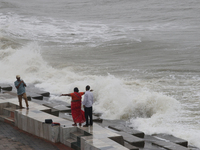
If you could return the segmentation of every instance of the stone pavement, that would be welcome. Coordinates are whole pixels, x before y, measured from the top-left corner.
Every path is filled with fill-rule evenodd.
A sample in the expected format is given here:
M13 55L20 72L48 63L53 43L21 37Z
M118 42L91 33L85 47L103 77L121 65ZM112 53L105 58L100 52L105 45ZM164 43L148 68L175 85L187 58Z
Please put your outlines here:
M72 150L72 149L60 143L53 143L37 137L16 128L16 127L4 122L0 121L0 150Z

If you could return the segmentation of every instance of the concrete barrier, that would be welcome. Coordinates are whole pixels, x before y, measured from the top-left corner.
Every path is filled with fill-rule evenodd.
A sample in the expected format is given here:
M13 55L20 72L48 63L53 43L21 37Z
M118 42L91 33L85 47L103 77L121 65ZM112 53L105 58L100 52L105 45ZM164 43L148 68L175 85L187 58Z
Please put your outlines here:
M39 100L43 100L43 96L35 93L30 92L26 92L27 97L31 97L29 98L33 99L31 98Z
M186 147L188 146L188 141L175 137L171 135L163 134L155 134L157 135L152 135L155 137L159 139L164 139L173 143L175 143L183 146Z
M122 131L135 136L140 138L144 138L144 132L136 130L130 128L125 126L126 125L120 124L116 125L112 125L108 126L108 127L117 131Z
M1 89L1 90L8 91L12 91L12 86L7 84L2 84L0 85Z
M123 137L124 141L128 142L128 143L137 147L144 147L145 142L144 141L143 139L137 137L124 132L116 132Z
M170 150L187 150L189 149L185 147L171 142L167 141L164 139L159 138L159 139L153 136L149 135L145 135L144 140L150 142L154 145L156 145L164 148Z

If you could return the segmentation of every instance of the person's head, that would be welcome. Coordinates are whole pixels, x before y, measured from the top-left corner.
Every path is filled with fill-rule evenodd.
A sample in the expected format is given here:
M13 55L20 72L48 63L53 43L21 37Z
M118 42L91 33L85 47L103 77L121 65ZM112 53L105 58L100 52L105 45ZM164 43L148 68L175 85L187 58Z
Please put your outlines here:
M79 92L79 90L76 86L74 89L74 92Z
M16 75L16 78L19 82L20 80L20 75Z
M88 84L86 87L86 91L90 90L90 86Z

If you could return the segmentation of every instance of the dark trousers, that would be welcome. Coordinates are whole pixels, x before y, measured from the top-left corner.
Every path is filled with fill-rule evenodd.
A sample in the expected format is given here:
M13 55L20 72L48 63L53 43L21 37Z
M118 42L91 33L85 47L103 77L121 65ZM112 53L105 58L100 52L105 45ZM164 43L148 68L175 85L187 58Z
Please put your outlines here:
M92 112L92 107L85 107L84 109L85 113L86 123L86 125L93 125ZM88 116L90 119L90 124L88 124Z

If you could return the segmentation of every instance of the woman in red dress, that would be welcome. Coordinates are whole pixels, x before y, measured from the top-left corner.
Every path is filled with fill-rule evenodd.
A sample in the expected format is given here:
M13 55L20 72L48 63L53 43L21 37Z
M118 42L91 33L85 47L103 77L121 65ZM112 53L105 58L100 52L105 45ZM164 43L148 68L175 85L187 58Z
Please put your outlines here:
M60 96L70 96L72 98L71 105L71 109L72 117L74 122L75 123L71 125L76 126L77 126L77 124L78 122L80 127L84 121L85 123L85 115L84 111L81 110L81 98L83 97L80 97L86 93L84 92L79 92L78 88L76 86L74 89L74 93L67 94L63 94Z

